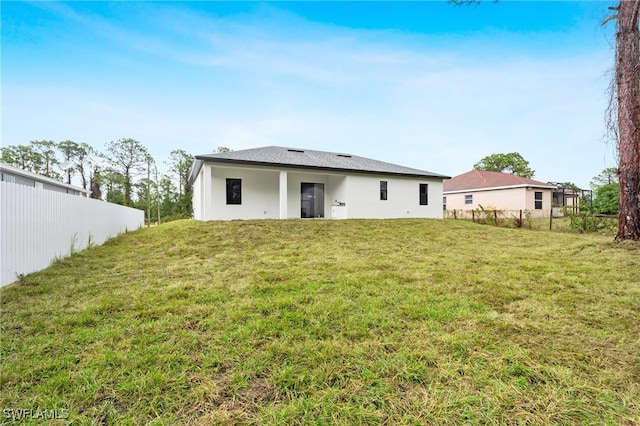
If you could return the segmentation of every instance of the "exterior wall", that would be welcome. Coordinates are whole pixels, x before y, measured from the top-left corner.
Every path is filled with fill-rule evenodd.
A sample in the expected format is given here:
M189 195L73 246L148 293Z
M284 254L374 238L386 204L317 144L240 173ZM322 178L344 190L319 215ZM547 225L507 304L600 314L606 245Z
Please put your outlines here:
M329 175L329 191L327 191L327 198L330 205L341 203L346 203L347 195L347 184L348 178L344 175Z
M447 210L472 210L479 209L481 205L484 209L510 210L535 210L535 192L539 191L543 193L543 197L542 210L551 210L551 204L552 190L544 188L533 188L529 189L522 187L520 188L513 188L490 190L460 192L444 194L447 200L446 205ZM473 204L465 204L465 195L473 195Z
M18 274L28 274L48 267L55 258L64 257L75 251L84 249L90 244L100 244L108 239L128 230L140 228L144 223L144 215L143 211L98 200L6 182L0 182L0 275L0 286L6 285L16 280Z
M442 181L438 180L357 174L349 175L319 171L306 171L298 169L284 169L260 168L238 165L231 166L205 163L195 181L193 188L193 198L194 218L200 220L269 219L279 219L281 202L280 195L280 171L286 172L286 218L296 219L301 217L301 183L318 183L324 185L324 217L328 219L332 217L332 207L339 203L345 203L340 212L348 218L442 218ZM226 182L227 178L242 179L242 203L238 205L226 205ZM419 205L419 183L429 184L429 204L424 206ZM380 201L380 180L388 181L388 200Z
M279 219L279 170L260 170L243 167L209 166L211 173L211 189L208 198L205 194L206 207L207 211L206 216L207 220L260 219ZM241 205L226 205L226 178L236 178L242 180Z
M535 210L535 192L542 192L542 210L548 211L552 209L552 189L535 188L531 188L533 189L526 191L526 205L525 209L530 210Z
M434 179L407 178L381 175L348 175L347 180L347 218L442 218L442 181ZM420 205L419 183L428 184L428 205ZM380 200L380 181L387 181L387 187L388 195L387 200Z
M479 209L481 204L484 209L493 208L501 210L513 210L526 209L526 188L515 188L511 189L490 190L482 191L473 191L444 194L447 198L447 210L470 210ZM465 195L473 195L473 204L465 204Z
M193 183L192 190L192 201L193 215L194 219L199 220L204 220L203 207L203 186L204 166L200 171L198 175Z

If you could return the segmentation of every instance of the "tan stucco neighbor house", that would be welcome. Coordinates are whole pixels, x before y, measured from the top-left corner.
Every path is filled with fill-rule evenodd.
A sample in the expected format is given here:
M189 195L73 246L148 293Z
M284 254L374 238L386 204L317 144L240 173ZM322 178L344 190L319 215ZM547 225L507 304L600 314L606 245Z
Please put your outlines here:
M476 210L481 208L493 210L514 211L525 210L536 216L548 216L552 206L552 194L556 186L550 184L505 173L473 170L444 181L443 189L443 210Z

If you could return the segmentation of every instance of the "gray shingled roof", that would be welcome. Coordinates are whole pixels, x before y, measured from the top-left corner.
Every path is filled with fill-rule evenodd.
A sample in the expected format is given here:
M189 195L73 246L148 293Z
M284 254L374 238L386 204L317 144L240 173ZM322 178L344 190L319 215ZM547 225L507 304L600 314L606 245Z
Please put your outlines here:
M193 170L193 177L197 176L203 162L213 162L239 164L246 164L276 167L287 167L333 171L369 173L432 178L448 179L448 176L380 161L352 155L304 149L271 146L267 147L203 155L197 155Z

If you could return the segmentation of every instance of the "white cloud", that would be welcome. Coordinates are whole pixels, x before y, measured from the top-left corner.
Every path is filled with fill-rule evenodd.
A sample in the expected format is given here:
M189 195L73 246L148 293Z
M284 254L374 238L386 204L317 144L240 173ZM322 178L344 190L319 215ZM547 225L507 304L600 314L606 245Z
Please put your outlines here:
M114 43L111 50L140 61L131 51L155 57L152 73L126 77L130 83L124 86L70 86L52 80L49 87L31 87L28 83L3 85L3 141L20 144L32 139L76 139L96 145L121 137L134 137L149 145L156 156L166 155L171 149L182 148L199 155L222 145L237 149L268 145L286 145L347 152L452 175L467 171L481 158L492 153L519 151L529 160L541 180L571 180L583 186L606 165L601 160L610 150L600 144L606 82L601 76L608 66L608 51L569 53L563 56L497 47L487 38L445 40L438 38L379 31L352 30L312 23L270 7L253 15L227 19L197 15L175 7L145 16L139 29L120 26L103 18L82 16L65 6L50 6L84 26L98 28L102 36ZM166 31L157 37L143 32L151 24Z

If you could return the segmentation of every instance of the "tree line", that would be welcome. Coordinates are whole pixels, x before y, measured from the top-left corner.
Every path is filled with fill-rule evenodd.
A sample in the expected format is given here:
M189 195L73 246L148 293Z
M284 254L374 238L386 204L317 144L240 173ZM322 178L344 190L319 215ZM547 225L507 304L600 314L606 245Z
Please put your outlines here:
M155 222L192 217L192 188L188 181L189 171L195 157L181 149L171 151L168 160L163 162L167 172L159 174L157 162L143 144L135 139L125 138L107 143L104 150L100 151L88 144L67 140L56 142L48 140L31 141L28 145L14 145L0 148L0 161L69 184L76 180L83 189L92 191L89 197L145 210L149 221Z

